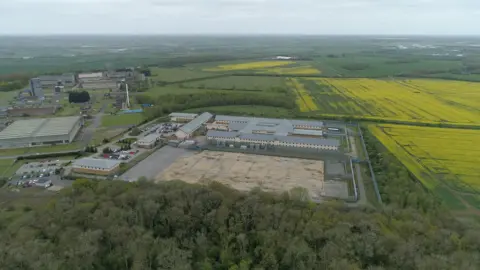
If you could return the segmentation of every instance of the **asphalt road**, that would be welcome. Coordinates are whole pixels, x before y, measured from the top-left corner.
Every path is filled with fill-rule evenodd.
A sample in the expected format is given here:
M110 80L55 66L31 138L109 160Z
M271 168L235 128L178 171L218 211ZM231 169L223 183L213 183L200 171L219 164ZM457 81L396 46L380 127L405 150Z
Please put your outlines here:
M122 175L119 179L126 181L137 181L141 176L146 177L149 179L153 179L160 173L167 168L172 164L179 158L184 157L195 154L195 152L185 149L172 147L167 145L159 149L153 153L145 159L129 170Z
M104 103L99 111L94 117L93 121L91 125L84 129L82 138L81 139L82 142L84 147L88 146L93 137L95 131L101 124L103 113L106 107L106 103Z

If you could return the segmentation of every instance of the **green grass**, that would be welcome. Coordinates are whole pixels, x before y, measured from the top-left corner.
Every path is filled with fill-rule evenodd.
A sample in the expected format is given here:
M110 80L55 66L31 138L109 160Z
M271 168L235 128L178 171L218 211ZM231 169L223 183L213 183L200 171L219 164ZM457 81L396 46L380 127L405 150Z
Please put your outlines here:
M204 72L200 70L193 68L161 68L155 67L151 69L152 74L151 78L155 81L173 82L186 80L207 77L212 76L212 73L208 72Z
M94 134L92 139L89 144L92 145L100 145L102 144L104 139L110 139L117 136L127 130L125 129L127 128L115 128L101 127L96 130Z
M10 91L6 92L0 91L0 105L4 106L9 105L9 101L14 100L12 99L18 95L18 91Z
M480 196L478 195L462 195L462 199L463 199L469 204L473 207L477 209L478 210L480 210Z
M81 145L77 143L71 143L73 144L58 145L52 146L30 147L23 148L1 149L0 151L0 155L5 156L13 156L31 154L42 153L40 154L59 152L64 151L75 150L80 149Z
M327 71L323 74L328 76L332 73L340 74L345 77L385 77L403 74L420 74L426 71L431 72L443 73L448 72L449 69L455 69L462 66L461 60L454 59L450 60L446 60L436 59L418 56L411 56L406 57L402 55L394 56L396 55L370 55L363 53L359 53L336 58L329 58L327 57L317 58L316 61L320 66L319 68ZM358 64L365 65L364 68L357 70L352 70L347 68L353 64L358 65Z
M234 105L230 106L217 106L200 108L187 110L187 112L201 112L208 111L212 113L222 114L245 115L263 117L269 117L286 118L291 117L292 113L287 109L268 106L246 105Z
M205 92L228 93L232 93L232 90L224 90L208 89L186 88L181 88L177 86L168 86L164 87L156 87L150 88L148 92L145 92L146 95L153 97L157 97L162 95L166 95L168 94L173 95L192 94ZM251 95L251 94L255 94L254 92L250 91L248 91L236 90L235 93L243 93Z
M106 115L102 117L102 127L112 127L119 126L136 125L140 123L144 120L143 118L143 114L139 113L134 113L136 114L124 114L110 115Z
M273 77L247 76L230 76L228 77L224 77L212 79L208 79L204 80L187 83L183 83L182 85L189 88L197 88L204 89L202 88L213 89L241 90L248 90L259 91L268 90L274 87L286 87L284 78L277 77Z
M437 194L448 207L454 210L464 210L467 208L466 207L463 202L456 197L449 189L445 187L440 186L436 188L435 188L434 192Z

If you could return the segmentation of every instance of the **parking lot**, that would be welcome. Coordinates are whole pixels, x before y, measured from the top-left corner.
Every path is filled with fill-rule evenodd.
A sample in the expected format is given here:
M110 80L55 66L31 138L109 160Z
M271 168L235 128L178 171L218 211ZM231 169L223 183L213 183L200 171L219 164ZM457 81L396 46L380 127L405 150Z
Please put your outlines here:
M47 188L52 187L57 190L72 184L72 181L66 180L61 180L60 176L56 174L57 170L61 169L65 164L70 162L70 160L48 160L40 162L32 162L24 165L18 169L15 175L9 183L10 186L25 187L23 188L32 187Z
M148 157L122 175L119 179L126 181L135 181L139 178L143 176L149 179L153 179L160 173L167 168L181 157L188 157L196 153L185 149L172 147L167 145L161 148L153 153Z

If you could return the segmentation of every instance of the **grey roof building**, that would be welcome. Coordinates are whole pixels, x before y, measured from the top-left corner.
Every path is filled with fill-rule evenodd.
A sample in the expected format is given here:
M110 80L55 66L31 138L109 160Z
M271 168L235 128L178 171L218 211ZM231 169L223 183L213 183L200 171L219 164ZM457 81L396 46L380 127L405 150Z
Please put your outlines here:
M207 112L205 112L199 116L183 126L176 132L177 137L182 138L188 137L191 135L203 125L209 121L211 119L212 119L213 115Z
M85 158L84 158L76 160L73 164L72 163L73 168L85 168L110 170L110 169L114 168L122 162L118 160L106 159Z
M295 120L283 119L264 118L248 117L228 116L224 115L218 115L214 118L216 122L227 123L230 131L240 131L244 133L256 133L252 131L262 131L270 133L274 132L278 135L282 135L284 136L289 133L293 133L294 129L304 129L319 130L324 127L324 123L320 121Z
M19 120L8 126L4 130L0 132L0 148L6 148L25 147L46 144L59 144L72 142L78 132L83 124L82 118L78 116L73 117L69 117L49 118L39 119Z
M271 135L263 134L254 134L237 132L233 132L217 131L211 130L207 132L207 139L222 140L230 142L253 143L259 143L257 144L267 143L281 146L286 145L294 147L302 147L323 148L333 150L337 150L340 146L340 142L335 139L325 139L304 137L292 136Z

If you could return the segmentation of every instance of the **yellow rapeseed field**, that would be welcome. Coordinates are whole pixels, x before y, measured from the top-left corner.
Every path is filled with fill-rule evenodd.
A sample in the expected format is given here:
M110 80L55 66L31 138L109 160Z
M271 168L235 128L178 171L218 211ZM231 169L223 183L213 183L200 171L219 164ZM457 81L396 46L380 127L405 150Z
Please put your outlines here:
M224 65L220 65L216 68L212 68L204 69L206 71L226 71L247 70L253 70L258 69L275 67L288 65L296 63L292 61L259 61L257 62L251 62L235 64Z
M260 70L258 73L265 74L270 74L291 75L316 75L321 74L321 71L309 65L305 65L307 66L286 67L280 67L265 69Z
M395 80L355 79L309 79L314 81L321 87L311 94L315 96L322 95L322 103L318 104L320 112L324 114L357 116L362 118L369 119L404 120L415 122L447 122L474 125L480 124L480 83L474 83L455 81L431 80L418 79L412 80Z
M315 102L309 92L305 89L304 85L300 83L297 79L293 78L289 78L287 81L287 86L289 86L295 93L297 97L296 99L297 107L298 105L300 111L303 112L316 111L318 108Z
M369 125L369 129L385 147L399 159L404 165L424 186L439 194L445 200L447 204L455 208L467 204L480 210L480 172L478 165L480 161L480 130L455 129L382 124L380 125Z

